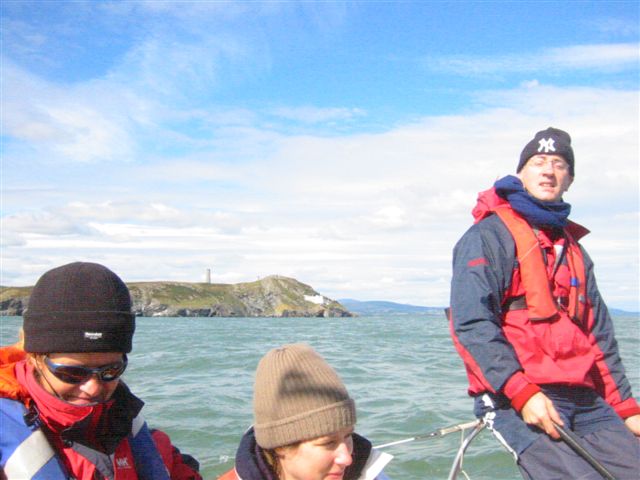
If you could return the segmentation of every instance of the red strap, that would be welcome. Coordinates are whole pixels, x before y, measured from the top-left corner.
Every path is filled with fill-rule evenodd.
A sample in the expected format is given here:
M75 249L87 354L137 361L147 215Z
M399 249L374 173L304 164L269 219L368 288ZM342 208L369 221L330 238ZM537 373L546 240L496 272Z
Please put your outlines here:
M118 445L114 454L114 466L115 474L114 476L115 480L137 480L138 478L136 471L134 459L128 440L126 439Z

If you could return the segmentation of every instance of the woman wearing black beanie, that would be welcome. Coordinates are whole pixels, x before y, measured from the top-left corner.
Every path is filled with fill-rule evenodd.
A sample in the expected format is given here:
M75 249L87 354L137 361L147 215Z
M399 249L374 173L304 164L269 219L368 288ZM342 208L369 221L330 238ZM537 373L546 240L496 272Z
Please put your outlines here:
M140 414L143 404L120 379L127 366L127 355L131 350L135 324L129 291L123 281L112 271L99 264L76 262L50 270L39 279L30 296L28 308L23 316L24 350L14 347L0 348L0 424L2 428L2 440L0 444L0 479L41 479L52 480L74 478L79 480L108 479L153 479L200 480L197 462L188 456L181 456L162 432L151 432Z

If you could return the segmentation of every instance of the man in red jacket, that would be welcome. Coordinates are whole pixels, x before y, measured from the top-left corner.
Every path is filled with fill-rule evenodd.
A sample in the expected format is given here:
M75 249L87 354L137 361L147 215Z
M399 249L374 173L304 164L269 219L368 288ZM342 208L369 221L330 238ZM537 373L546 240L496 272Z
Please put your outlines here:
M0 423L2 430L0 441L0 478L61 480L71 478L82 480L200 480L197 462L190 457L181 455L164 433L149 430L140 412L143 404L120 379L126 368L135 328L135 320L127 287L115 273L98 264L77 262L50 270L39 279L33 290L23 322L24 346L11 346L0 350Z
M516 176L507 176L497 181L492 189L482 193L473 212L476 222L461 238L454 250L451 296L451 330L456 347L464 360L469 380L469 394L475 398L475 411L515 457L523 477L529 479L573 478L598 479L601 475L559 439L555 423L575 432L591 454L619 479L637 479L640 468L640 428L640 408L633 396L619 355L612 322L596 285L592 261L578 240L589 231L568 220L571 206L562 199L575 178L575 161L569 133L551 127L537 133L521 152Z

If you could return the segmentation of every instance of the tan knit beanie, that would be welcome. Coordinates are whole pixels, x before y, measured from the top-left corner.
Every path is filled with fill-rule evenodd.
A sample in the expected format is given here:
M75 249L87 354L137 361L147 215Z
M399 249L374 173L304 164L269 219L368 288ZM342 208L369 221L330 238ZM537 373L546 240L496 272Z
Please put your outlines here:
M356 422L355 404L337 374L325 360L309 346L304 344L289 344L270 350L260 361L257 368L254 390L254 427L256 439L259 446L265 449L270 449L331 434L341 429L353 426Z

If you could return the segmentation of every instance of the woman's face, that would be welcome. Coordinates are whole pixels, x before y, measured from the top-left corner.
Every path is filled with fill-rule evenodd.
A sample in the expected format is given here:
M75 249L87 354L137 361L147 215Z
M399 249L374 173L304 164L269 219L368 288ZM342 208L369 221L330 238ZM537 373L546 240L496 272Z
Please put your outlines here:
M110 399L119 383L119 378L112 381L101 381L97 375L91 375L86 380L76 384L65 382L59 378L47 367L45 357L38 356L33 359L37 370L40 374L38 380L41 386L50 393L69 403L76 405L87 405L105 402ZM47 355L48 359L56 365L75 366L94 368L117 364L123 360L123 354L115 352L105 352L103 353L53 353Z
M353 426L338 431L332 434L300 443L294 447L283 447L276 450L280 467L280 480L342 480L346 469L352 462L353 441L352 437Z

